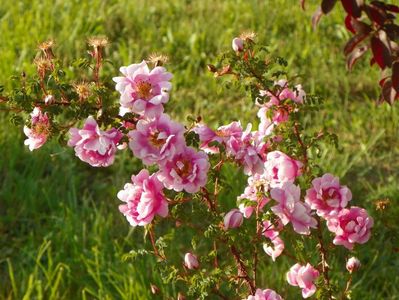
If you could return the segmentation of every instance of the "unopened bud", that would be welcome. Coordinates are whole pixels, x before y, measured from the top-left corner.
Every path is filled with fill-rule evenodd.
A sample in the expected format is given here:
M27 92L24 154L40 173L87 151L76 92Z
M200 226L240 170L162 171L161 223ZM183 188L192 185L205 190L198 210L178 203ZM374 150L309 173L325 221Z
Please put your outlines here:
M224 220L224 229L227 230L233 228L237 228L241 226L243 222L243 214L237 209L233 209L225 215Z
M232 41L232 47L235 52L239 52L243 51L244 47L244 41L240 38L234 38Z
M351 257L347 262L346 264L346 268L350 273L355 272L361 267L361 264L359 260L355 257Z
M192 269L197 269L199 267L199 263L197 258L196 255L193 254L189 252L185 254L184 261L186 267L191 270Z
M183 294L179 292L178 295L177 300L186 300L186 298Z
M152 284L150 286L151 291L152 295L153 293L154 295L159 293L160 291L160 290L156 285Z

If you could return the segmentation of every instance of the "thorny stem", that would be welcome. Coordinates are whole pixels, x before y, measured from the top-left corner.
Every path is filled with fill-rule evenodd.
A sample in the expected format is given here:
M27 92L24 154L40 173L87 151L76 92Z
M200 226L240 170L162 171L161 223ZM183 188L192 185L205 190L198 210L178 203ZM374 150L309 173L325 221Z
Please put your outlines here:
M303 160L304 168L304 172L305 174L308 170L308 159L307 150L308 148L304 143L300 135L299 126L299 125L296 121L294 124L294 131L295 135L297 138L298 142L300 145L302 149Z
M342 298L340 299L344 300L348 298L346 297L349 291L351 283L352 283L352 274L350 274L347 282L346 285L345 289L342 295Z
M236 249L234 245L230 245L230 250L238 266L238 276L244 280L248 286L248 287L251 291L251 294L255 294L256 290L256 288L253 282L249 276L245 265L240 256L240 254L238 250Z
M321 262L321 268L324 279L324 282L326 286L329 297L329 299L333 299L330 282L329 273L329 267L327 261L327 253L326 249L324 245L322 231L321 222L319 217L317 217L317 236L319 243L318 242L318 247L320 252Z
M165 260L166 260L166 257L160 254L155 244L155 240L153 228L153 225L150 225L149 229L149 233L150 239L154 252L154 254L160 258L160 259Z

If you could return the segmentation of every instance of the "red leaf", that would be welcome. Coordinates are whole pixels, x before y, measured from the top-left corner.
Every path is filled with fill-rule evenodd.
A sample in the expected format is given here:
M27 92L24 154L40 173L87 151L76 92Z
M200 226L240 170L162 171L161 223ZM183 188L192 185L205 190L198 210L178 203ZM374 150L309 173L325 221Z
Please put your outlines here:
M362 46L354 49L347 57L347 68L351 71L353 66L359 58L363 56L366 52L368 50L368 46Z
M360 33L364 34L369 33L372 31L372 27L369 25L363 22L353 18L352 17L351 22L352 26L356 33Z
M374 36L371 39L371 47L373 54L375 60L380 67L381 69L385 69L387 66L391 66L392 60L391 56L390 51L386 45L378 38Z
M395 92L399 92L399 61L395 61L392 65L392 87L397 91Z
M357 34L352 37L347 43L344 48L344 53L346 56L353 51L353 49L367 37L369 36L368 32L367 34Z
M323 15L323 13L321 9L321 7L319 7L315 12L312 17L312 25L314 30L315 30L320 20Z
M374 57L373 56L370 60L370 66L373 66L376 62Z
M396 91L392 86L392 83L390 79L386 79L382 88L382 93L383 99L387 102L392 105L397 97L398 95Z
M300 0L300 4L302 9L305 10L305 0Z
M399 13L399 6L394 5L390 4L387 4L386 7L387 10L395 13Z
M321 7L321 11L322 9L323 14L328 14L334 7L337 1L338 0L322 0Z
M351 19L352 21L352 17L348 14L345 18L345 25L348 30L354 34L356 33L356 32L353 27L352 24Z
M356 0L341 0L341 2L346 12L350 15L355 18L359 18L361 15L361 9L358 4Z
M387 15L385 11L375 5L367 5L365 10L369 18L374 22L381 26L384 24L387 19Z

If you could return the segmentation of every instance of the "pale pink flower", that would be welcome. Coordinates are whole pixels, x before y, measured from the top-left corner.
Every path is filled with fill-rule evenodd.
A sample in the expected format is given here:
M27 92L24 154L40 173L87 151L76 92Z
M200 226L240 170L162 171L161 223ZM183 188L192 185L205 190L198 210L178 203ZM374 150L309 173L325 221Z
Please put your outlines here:
M43 114L40 107L35 107L31 114L31 127L24 126L23 130L25 134L28 138L23 143L28 146L30 151L32 151L39 148L46 142L48 137L50 133L50 122L46 113Z
M199 263L196 255L193 254L189 252L187 254L186 252L184 259L184 263L187 268L191 270L193 269L197 269L199 267Z
M175 190L176 191L180 191L184 190L189 193L197 193L201 187L205 186L207 179L207 175L210 165L206 153L202 152L196 152L192 147L185 147L182 151L178 153L170 159L163 162L158 173L158 179L163 183L166 188Z
M282 152L278 151L268 152L264 166L264 172L263 176L270 182L270 187L277 187L286 182L294 182L296 178L302 174L301 168L303 167L302 163L293 159L287 155Z
M319 276L319 272L312 266L308 262L305 267L297 263L293 266L292 266L287 274L287 280L289 284L293 286L297 286L302 289L302 294L303 298L307 298L312 296L316 291L316 287L314 283L318 276Z
M219 127L216 131L214 131L202 123L193 128L192 130L199 135L200 143L201 141L200 148L208 153L219 153L219 148L215 146L208 145L212 142L217 142L221 144L227 144L230 138L240 138L243 132L240 122L235 121L227 125Z
M243 216L241 212L237 209L233 209L227 213L224 217L224 229L226 230L234 228L237 228L241 226L243 222Z
M231 156L240 164L244 167L244 173L248 175L262 174L264 170L264 166L263 155L265 153L267 146L263 141L263 137L256 132L251 132L252 125L248 123L247 129L239 136L232 136L227 140L226 145L226 150L227 154Z
M261 290L262 289L257 289L255 295L251 295L245 300L283 300L283 298L273 290L269 289Z
M278 256L280 256L283 251L285 247L284 241L279 237L279 231L283 230L283 225L281 221L279 219L276 225L267 220L264 221L263 222L263 228L262 233L266 238L270 239L270 243L265 243L263 246L264 251L270 256L271 256L273 261L275 261Z
M374 223L373 218L369 216L366 210L362 208L354 206L348 209L343 209L335 216L331 216L327 219L327 223L328 229L336 235L333 241L334 245L341 245L345 247L350 250L352 250L355 243L364 244L369 240L371 233L371 229Z
M249 204L247 203L239 203L239 209L242 213L245 218L249 218L258 206L259 211L262 211L264 206L271 200L267 196L266 198L265 192L267 192L267 186L261 176L257 174L249 177L248 180L248 184L245 188L243 193L237 197L238 202L242 202L242 200L249 200L254 203Z
M244 43L242 39L240 38L234 38L232 41L232 47L235 52L240 52L242 51L244 47L243 45Z
M135 130L129 132L128 137L130 138L129 147L133 151L134 155L142 160L144 164L149 165L156 163L162 163L162 161L170 159L177 153L181 151L185 146L185 142L183 134L184 132L184 128L181 124L171 121L168 115L162 114L156 118L148 118L139 120L135 129Z
M70 138L67 146L74 147L75 153L82 161L86 162L95 167L106 167L110 165L114 162L115 154L117 150L117 144L122 137L122 133L118 129L112 128L106 131L102 131L93 117L89 116L82 129L72 128L69 130Z
M355 257L351 257L347 262L346 265L346 269L351 273L357 271L361 266L360 260Z
M127 219L131 226L143 226L152 222L153 218L157 215L165 218L168 214L168 203L163 193L163 185L157 178L155 174L149 175L148 170L143 169L135 176L133 175L131 179L132 183L126 183L123 190L118 192L117 197L122 201L126 203L119 206L119 210Z
M172 74L167 72L165 68L160 66L156 67L150 71L145 60L138 64L133 64L126 67L121 67L120 71L124 76L112 78L116 83L116 90L121 93L120 101L121 107L120 114L123 115L127 112L131 112L152 117L160 114L163 110L163 104L169 101L169 95L168 93L171 88L171 82Z
M311 215L311 211L309 206L305 203L300 201L300 188L292 183L286 181L281 188L273 188L270 193L272 198L278 202L278 204L270 208L281 220L284 225L288 224L291 221L293 228L297 233L306 235L310 234L310 228L316 228L317 222Z
M316 178L312 181L312 188L308 189L306 193L305 202L310 205L311 209L316 210L317 214L322 217L325 217L332 213L337 213L343 208L345 208L352 197L351 191L345 186L341 186L339 182L339 178L334 176L330 174L324 174L322 177Z
M278 256L279 257L282 253L285 247L284 241L279 237L278 236L271 239L270 240L271 244L265 243L264 242L263 248L266 254L267 254L271 257L274 262Z

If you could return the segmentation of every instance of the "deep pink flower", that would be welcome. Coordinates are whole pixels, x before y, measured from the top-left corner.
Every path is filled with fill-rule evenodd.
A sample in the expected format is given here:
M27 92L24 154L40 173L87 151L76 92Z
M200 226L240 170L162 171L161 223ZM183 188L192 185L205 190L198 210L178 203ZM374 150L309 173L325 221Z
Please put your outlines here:
M235 52L240 52L242 51L244 47L243 45L244 43L242 39L240 38L234 38L232 41L232 47Z
M310 207L305 203L300 201L300 188L297 186L289 182L285 182L281 188L273 188L270 193L272 198L278 202L278 204L270 208L281 220L284 225L285 225L291 222L295 231L300 234L304 234L306 235L310 234L310 228L316 228L317 222L311 215Z
M242 213L245 218L249 218L255 210L257 206L261 212L263 208L270 200L265 194L267 190L267 186L261 176L257 174L254 175L249 177L248 180L248 185L244 188L244 193L237 197L238 202L241 202L243 200L248 200L252 201L251 206L247 203L243 203L239 204L239 209Z
M210 165L206 153L202 152L196 152L192 147L185 147L171 159L163 161L163 163L160 167L160 171L158 173L158 179L163 183L166 188L175 190L176 191L182 191L183 189L189 193L195 193L199 191L199 189L205 185L207 180L207 175Z
M351 273L357 271L361 266L360 260L355 257L351 257L347 262L346 265L346 269Z
M327 223L328 229L336 235L333 241L334 245L341 245L347 248L347 249L352 250L355 243L364 244L369 240L371 233L370 229L373 227L374 222L372 217L368 215L367 211L362 208L354 206L348 209L343 209L335 216L331 216L327 219Z
M325 217L332 213L337 213L343 208L345 208L352 197L351 191L345 186L341 186L339 182L339 178L334 176L330 174L324 174L322 177L314 179L312 182L312 188L308 189L306 193L305 202L310 205L311 209L316 210L317 214L322 217Z
M224 217L224 229L227 230L233 228L237 228L241 226L243 222L243 216L241 212L237 209L233 209L227 213Z
M262 289L257 289L255 295L252 295L248 296L247 300L282 300L284 299L273 290L269 289L261 290Z
M145 61L143 61L139 64L133 64L126 67L121 67L120 71L124 76L112 78L116 83L116 89L121 95L120 101L121 107L120 114L123 115L127 112L132 112L150 117L160 114L163 110L163 104L169 101L169 95L168 93L171 88L171 82L172 74L167 72L164 67L156 67L150 71Z
M278 151L268 152L264 168L264 176L270 183L270 187L277 187L286 182L294 182L296 178L301 175L302 163L291 158L282 152Z
M149 175L148 170L144 169L131 178L132 183L126 183L123 190L119 191L117 197L122 201L127 203L119 206L119 210L127 219L131 226L143 226L152 222L153 218L157 215L165 218L168 214L168 203L162 191L164 186L162 184L157 178L155 174Z
M32 151L39 148L46 142L48 137L50 133L50 123L48 117L46 113L43 114L39 107L35 107L31 115L31 128L24 126L23 130L25 134L28 138L24 142L25 145L29 146L29 150Z
M308 262L306 266L301 266L300 264L296 264L292 266L287 274L287 280L290 285L300 287L302 290L302 294L303 298L307 298L313 295L316 291L316 287L314 283L318 276L319 276L319 272L312 266Z
M71 135L67 146L74 147L75 153L82 161L86 162L95 167L106 167L110 165L114 162L115 154L117 150L117 144L122 137L122 133L114 128L105 131L101 131L96 121L90 116L86 121L82 129L72 128L68 131Z
M189 252L187 254L186 252L184 259L184 263L187 268L191 270L193 269L197 269L199 267L199 263L196 255L193 254Z
M171 158L185 147L185 142L183 134L184 132L184 128L181 124L171 121L168 115L162 113L158 118L152 118L142 119L138 122L135 130L129 132L128 135L130 139L129 146L132 151L133 151L134 155L142 160L144 164L149 165L156 163L162 163L162 161L167 160Z

